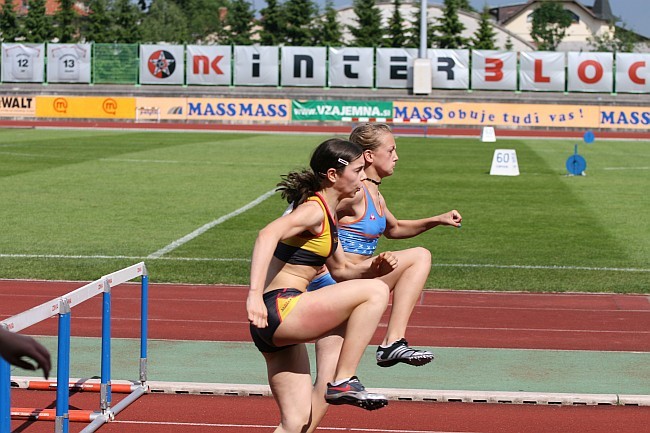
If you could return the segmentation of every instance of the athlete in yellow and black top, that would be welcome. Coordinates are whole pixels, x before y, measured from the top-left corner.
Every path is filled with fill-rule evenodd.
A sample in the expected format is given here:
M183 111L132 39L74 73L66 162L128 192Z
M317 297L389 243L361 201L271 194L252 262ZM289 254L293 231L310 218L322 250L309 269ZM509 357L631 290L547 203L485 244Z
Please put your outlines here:
M306 202L315 202L319 204L323 211L325 217L323 221L322 228L319 233L314 234L307 230L295 236L282 240L278 243L274 252L274 257L286 263L294 265L303 265L319 267L323 266L328 258L334 253L338 245L338 230L333 216L323 198L318 192L312 197L307 198ZM281 288L264 293L263 298L268 311L268 327L260 328L250 325L251 335L256 346L261 352L274 352L280 350L288 346L277 347L273 343L273 335L284 318L288 315L299 300L299 296L303 291L293 288Z

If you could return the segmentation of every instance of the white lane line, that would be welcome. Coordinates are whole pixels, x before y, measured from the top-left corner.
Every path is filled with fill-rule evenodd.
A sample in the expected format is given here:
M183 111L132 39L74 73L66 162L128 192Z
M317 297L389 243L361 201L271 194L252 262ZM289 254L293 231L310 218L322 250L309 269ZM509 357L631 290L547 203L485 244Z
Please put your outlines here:
M432 264L432 267L459 267L492 268L517 269L541 269L574 270L603 271L632 272L650 272L650 269L638 268L627 268L605 267L593 267L573 266L553 265L549 266L539 265L507 265L485 264Z
M650 168L650 167L605 167L604 170L649 170Z
M251 202L240 208L226 215L216 219L211 222L206 224L181 238L176 240L159 250L147 256L148 259L159 258L175 249L199 236L215 226L224 222L252 208L261 203L276 193L276 189L273 189L260 196Z
M145 425L159 425L176 426L180 427L187 426L209 427L220 428L263 429L276 428L276 425L262 425L242 424L208 423L182 422L143 421L131 421L115 419L110 423ZM440 431L428 430L394 429L388 429L344 427L335 427L319 426L318 431L335 431L358 432L394 433L462 433L460 432ZM473 433L471 432L462 432L465 433Z

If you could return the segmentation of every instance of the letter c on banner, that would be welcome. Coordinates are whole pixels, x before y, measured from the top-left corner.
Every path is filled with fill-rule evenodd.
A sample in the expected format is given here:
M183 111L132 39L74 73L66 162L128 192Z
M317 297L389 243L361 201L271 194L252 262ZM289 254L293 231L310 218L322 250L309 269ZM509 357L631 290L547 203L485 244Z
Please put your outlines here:
M503 60L496 58L486 58L485 61L486 65L485 72L486 73L485 77L485 81L496 82L503 80L503 71L502 73L503 65Z
M646 62L644 61L639 61L641 62L636 62L630 66L629 71L628 73L631 80L635 83L640 85L644 85L646 82L646 80L638 75L638 70L646 67Z
M602 79L604 71L602 66L597 61L593 60L586 60L579 65L578 70L578 75L581 81L587 84L594 84L598 82ZM594 67L594 73L592 77L588 77L585 70L589 67Z

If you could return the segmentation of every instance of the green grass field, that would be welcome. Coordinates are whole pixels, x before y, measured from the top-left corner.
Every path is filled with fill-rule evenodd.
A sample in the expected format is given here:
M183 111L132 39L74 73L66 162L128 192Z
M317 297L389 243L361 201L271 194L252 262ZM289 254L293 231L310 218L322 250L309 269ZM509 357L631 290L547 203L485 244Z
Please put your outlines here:
M247 284L251 250L258 230L281 213L286 207L277 194L217 225L157 258L148 257L207 224L233 213L273 189L283 173L306 166L312 149L327 136L307 135L92 131L0 129L0 278L90 280L142 260L147 264L153 282L218 283ZM588 163L587 176L566 177L565 163L577 141L532 139L480 143L478 139L399 138L397 174L383 182L382 191L397 218L420 218L456 208L463 214L463 228L438 227L412 240L380 241L382 251L420 245L432 251L434 263L427 288L546 291L650 292L650 200L647 191L650 181L650 143L641 141L598 141L578 147ZM489 176L494 148L516 149L521 175L517 177Z

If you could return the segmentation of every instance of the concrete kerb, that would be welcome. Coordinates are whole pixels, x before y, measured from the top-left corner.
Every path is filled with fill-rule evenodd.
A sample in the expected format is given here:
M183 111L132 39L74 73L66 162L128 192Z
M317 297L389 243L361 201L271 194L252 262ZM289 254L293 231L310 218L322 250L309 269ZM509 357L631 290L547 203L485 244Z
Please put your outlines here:
M650 395L589 394L554 393L516 392L486 391L443 390L403 389L385 388L368 388L369 391L384 394L389 400L406 401L447 402L494 403L513 404L570 405L609 405L650 406ZM247 396L272 396L269 385L258 385L179 382L148 381L149 393L185 394Z

